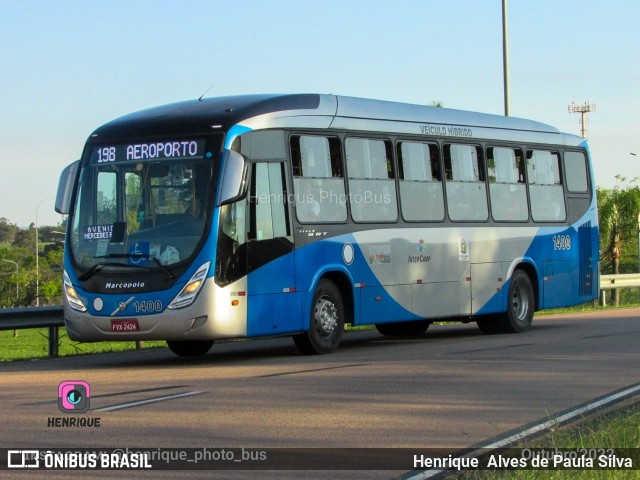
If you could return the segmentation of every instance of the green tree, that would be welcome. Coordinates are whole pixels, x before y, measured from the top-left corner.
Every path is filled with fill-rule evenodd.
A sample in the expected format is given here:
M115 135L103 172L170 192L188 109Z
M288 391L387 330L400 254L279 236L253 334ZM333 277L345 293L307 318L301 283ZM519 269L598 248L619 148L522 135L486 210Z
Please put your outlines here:
M0 244L11 240L10 245L3 245L0 249L0 259L8 261L0 263L0 307L22 307L36 304L36 281L35 224L31 224L30 229L23 230L12 224L3 216L0 220ZM64 225L56 226L40 226L38 232L39 242L39 292L41 304L61 304L63 251ZM1 234L9 232L4 238ZM11 262L17 263L17 271L15 266Z
M640 209L640 190L637 177L629 181L621 176L617 176L618 184L612 189L597 189L601 247L601 261L603 265L603 273L609 273L618 274L622 272L631 272L637 270L637 231L638 225L637 220ZM619 304L619 291L615 290L615 302Z
M19 229L16 225L11 224L7 218L3 217L0 220L0 243L6 243L10 244L14 242L16 234Z
M36 229L32 228L27 230L19 230L16 232L15 239L12 244L15 247L21 247L26 248L35 249L35 230Z

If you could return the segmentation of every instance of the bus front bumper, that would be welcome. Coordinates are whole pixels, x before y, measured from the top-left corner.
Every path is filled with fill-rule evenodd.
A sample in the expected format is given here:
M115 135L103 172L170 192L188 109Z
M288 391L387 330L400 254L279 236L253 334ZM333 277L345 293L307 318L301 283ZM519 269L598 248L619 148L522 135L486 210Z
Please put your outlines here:
M65 301L64 312L67 333L72 340L84 342L114 341L171 340L177 341L210 340L245 337L247 333L247 303L246 290L246 279L240 280L224 288L217 286L211 277L203 286L197 298L190 306L177 310L165 309L162 313L142 315L136 314L126 309L113 316L99 316L75 310Z

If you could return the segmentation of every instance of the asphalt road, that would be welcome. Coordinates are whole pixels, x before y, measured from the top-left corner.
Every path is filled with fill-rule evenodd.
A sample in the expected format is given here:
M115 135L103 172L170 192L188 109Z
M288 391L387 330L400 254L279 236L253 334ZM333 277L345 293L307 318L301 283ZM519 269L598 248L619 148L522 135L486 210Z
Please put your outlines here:
M86 447L91 448L267 448L280 447L339 448L415 448L417 453L426 448L465 448L621 388L640 382L640 308L576 315L538 316L531 331L513 335L482 335L474 323L433 326L420 338L387 338L373 332L347 334L339 351L329 356L300 356L289 338L216 344L207 356L197 359L178 358L166 349L0 364L0 448ZM91 410L84 415L62 414L57 407L58 384L64 380L85 380L91 387ZM277 478L391 478L413 468L408 464L405 470L378 472L283 472ZM170 478L275 478L275 472L173 472ZM50 417L100 417L100 428L49 427ZM86 472L93 478L157 478L159 472ZM3 471L2 478L66 478L70 472L31 472Z

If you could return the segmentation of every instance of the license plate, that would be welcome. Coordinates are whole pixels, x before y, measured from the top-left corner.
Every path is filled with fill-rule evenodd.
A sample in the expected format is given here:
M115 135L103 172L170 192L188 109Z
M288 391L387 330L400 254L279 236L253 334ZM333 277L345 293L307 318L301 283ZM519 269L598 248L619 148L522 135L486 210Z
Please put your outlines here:
M121 319L119 320L111 320L111 324L112 332L134 332L139 330L138 319Z

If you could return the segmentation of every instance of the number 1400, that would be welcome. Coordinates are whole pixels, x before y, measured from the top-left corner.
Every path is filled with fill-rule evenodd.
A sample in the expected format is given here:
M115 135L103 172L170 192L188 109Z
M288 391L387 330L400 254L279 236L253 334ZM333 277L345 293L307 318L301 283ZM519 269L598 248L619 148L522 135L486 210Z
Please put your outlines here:
M133 306L134 306L136 313L147 312L154 312L162 310L162 302L158 300L156 301L148 301L134 302Z
M553 244L554 246L554 250L571 250L571 237L568 235L557 235L552 237Z

